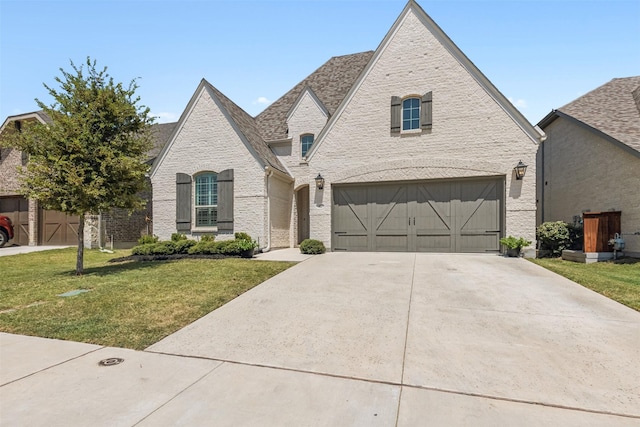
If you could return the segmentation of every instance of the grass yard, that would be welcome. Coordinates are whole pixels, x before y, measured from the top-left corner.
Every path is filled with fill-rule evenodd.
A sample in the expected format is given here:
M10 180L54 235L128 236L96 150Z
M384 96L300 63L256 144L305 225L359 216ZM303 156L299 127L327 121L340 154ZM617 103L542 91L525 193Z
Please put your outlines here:
M614 262L603 262L588 264L577 263L560 259L545 259L531 259L530 261L580 284L607 297L636 310L640 312L640 260L624 259Z
M102 253L96 250L85 250L85 275L78 277L74 276L76 248L69 248L4 257L0 257L0 331L4 332L84 342L108 346L143 349L217 308L260 283L294 265L296 263L260 261L232 258L214 260L204 259L146 262L107 263L109 259L128 255L131 251L118 251L114 254ZM60 297L59 294L81 289L90 291L69 297Z

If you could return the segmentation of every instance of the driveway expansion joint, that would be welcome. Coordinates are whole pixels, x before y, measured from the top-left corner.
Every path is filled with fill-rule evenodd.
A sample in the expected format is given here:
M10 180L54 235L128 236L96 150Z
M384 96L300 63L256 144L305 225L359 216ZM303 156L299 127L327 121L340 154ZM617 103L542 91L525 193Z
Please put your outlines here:
M402 392L403 388L432 391L463 396L487 399L506 402L532 405L581 412L635 419L640 419L640 414L627 414L608 411L603 411L565 405L498 396L486 394L469 392L433 387L409 384L405 384L404 381L398 382L350 376L292 368L263 364L245 362L201 356L193 356L147 350L143 350L148 353L193 359L216 361L221 363L199 379L179 393L180 394L225 364L229 364L277 370L281 371L313 375L324 377L348 380L399 387L400 387L400 395L398 401L401 402ZM169 403L173 398L165 403Z

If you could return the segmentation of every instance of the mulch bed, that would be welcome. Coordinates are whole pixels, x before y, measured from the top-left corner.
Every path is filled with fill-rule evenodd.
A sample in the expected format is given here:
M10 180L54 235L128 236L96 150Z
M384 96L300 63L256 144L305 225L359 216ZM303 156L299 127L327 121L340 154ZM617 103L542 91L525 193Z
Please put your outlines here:
M110 259L108 262L112 263L116 263L130 261L164 261L168 260L191 259L213 259L236 258L242 258L238 255L233 256L218 254L200 254L196 255L184 254L174 254L170 255L133 255L129 256Z

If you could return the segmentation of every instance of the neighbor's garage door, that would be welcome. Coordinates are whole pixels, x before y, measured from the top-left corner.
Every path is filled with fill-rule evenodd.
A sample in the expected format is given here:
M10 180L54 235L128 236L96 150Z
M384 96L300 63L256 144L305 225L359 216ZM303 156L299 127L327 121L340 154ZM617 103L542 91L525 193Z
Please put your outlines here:
M29 229L28 206L28 200L22 197L6 197L4 198L0 198L0 214L10 218L14 227L14 237L11 243L21 245L29 245Z
M77 245L78 241L78 231L79 217L68 215L58 211L48 210L40 210L40 244L45 245Z
M406 251L429 252L498 252L502 220L503 178L486 179L472 179L449 181L426 181L406 183L391 183L333 186L332 227L332 250L359 251Z

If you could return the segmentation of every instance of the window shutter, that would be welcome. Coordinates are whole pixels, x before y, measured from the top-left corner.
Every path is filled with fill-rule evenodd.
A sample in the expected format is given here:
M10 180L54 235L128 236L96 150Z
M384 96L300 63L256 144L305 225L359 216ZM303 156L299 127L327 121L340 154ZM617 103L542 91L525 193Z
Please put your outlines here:
M228 169L218 173L217 181L218 183L218 205L217 222L218 232L221 234L232 234L234 229L233 218L234 191L233 186L233 182L234 178L233 169Z
M191 186L192 180L190 175L182 173L176 173L176 230L179 232L191 232L191 226L192 184Z
M401 121L402 105L401 98L397 96L392 96L391 99L391 128L390 126L391 133L400 133L401 127Z
M423 130L432 128L432 91L431 91L422 96L420 118L421 126Z

